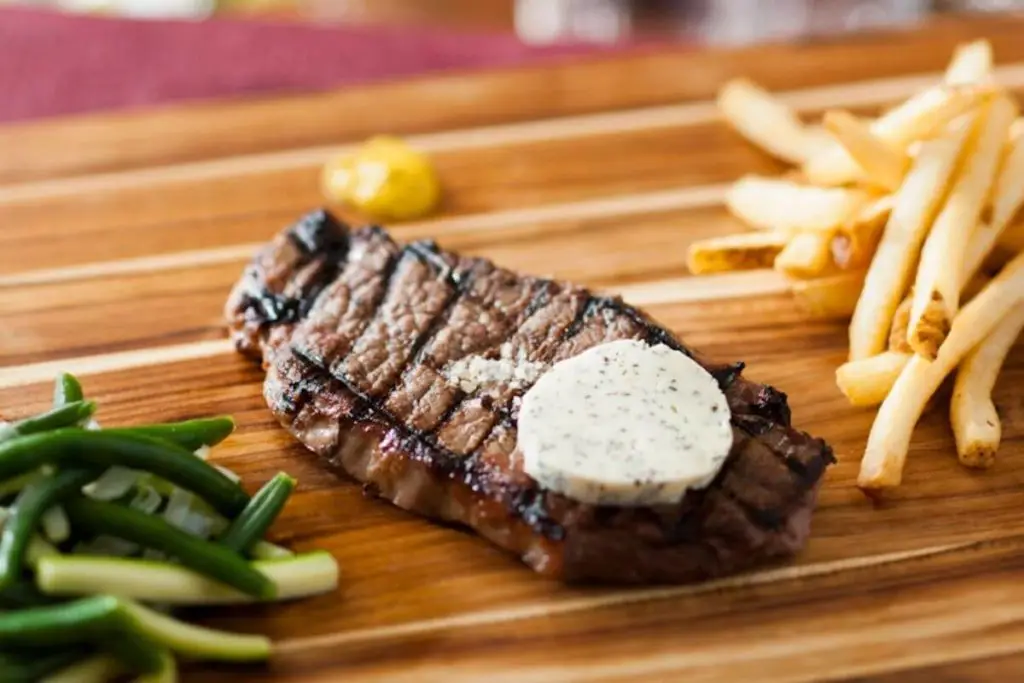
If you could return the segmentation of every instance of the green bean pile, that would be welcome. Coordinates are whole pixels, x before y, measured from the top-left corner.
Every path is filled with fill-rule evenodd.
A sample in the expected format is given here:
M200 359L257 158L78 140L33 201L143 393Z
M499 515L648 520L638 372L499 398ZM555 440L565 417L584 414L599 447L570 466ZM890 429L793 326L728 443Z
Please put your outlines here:
M79 381L66 373L57 378L52 410L0 428L0 682L101 683L129 674L139 681L166 683L177 680L176 656L219 661L263 661L271 655L271 642L263 636L234 634L187 624L164 613L174 605L226 604L289 599L330 591L337 586L338 567L326 551L295 555L262 539L294 490L295 480L281 472L250 498L231 473L206 462L200 455L232 434L234 423L227 416L129 428L100 428L92 419L96 404L85 399Z

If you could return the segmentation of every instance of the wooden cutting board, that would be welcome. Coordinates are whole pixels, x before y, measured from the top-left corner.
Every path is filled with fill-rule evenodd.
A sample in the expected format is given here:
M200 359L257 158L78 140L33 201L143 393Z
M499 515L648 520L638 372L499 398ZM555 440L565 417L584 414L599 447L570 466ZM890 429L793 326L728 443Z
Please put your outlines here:
M279 641L280 654L268 669L190 668L188 681L632 681L1017 680L1024 666L1024 353L1017 347L996 392L1006 428L999 463L988 473L968 473L956 463L944 405L925 417L917 431L903 486L876 507L852 486L873 414L849 407L834 386L833 371L845 356L845 323L806 320L771 272L689 279L683 263L689 241L738 229L721 207L723 184L747 172L775 172L779 166L740 140L716 118L713 95L724 78L748 74L810 114L834 106L869 112L901 99L936 77L958 41L984 36L993 40L1003 82L1024 90L1024 19L944 21L910 33L723 53L660 50L528 70L447 76L338 92L36 123L0 130L0 407L10 417L40 410L49 402L49 380L59 368L79 372L108 425L230 412L240 429L215 455L254 488L283 468L299 477L302 485L273 535L298 549L329 548L344 570L338 593L289 605L194 614L211 625L268 633ZM551 274L622 294L715 358L748 361L749 375L788 391L798 425L833 442L841 462L829 472L808 549L792 564L701 586L636 589L568 587L539 578L487 542L363 497L358 486L322 471L272 420L260 397L261 370L230 352L219 313L226 293L255 246L320 201L316 180L321 162L347 145L377 131L404 134L435 157L447 191L442 215L393 229L398 238L436 237L443 245L533 273Z

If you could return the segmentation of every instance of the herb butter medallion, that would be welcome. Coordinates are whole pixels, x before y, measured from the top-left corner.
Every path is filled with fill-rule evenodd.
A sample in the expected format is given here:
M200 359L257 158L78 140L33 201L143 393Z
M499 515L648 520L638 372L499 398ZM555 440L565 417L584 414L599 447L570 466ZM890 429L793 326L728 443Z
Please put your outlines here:
M704 488L714 479L731 450L733 436L727 399L714 379L702 366L683 353L663 345L650 346L637 340L621 340L597 346L553 366L525 395L520 409L518 442L525 472L545 487L587 504L638 506L678 503L689 489Z

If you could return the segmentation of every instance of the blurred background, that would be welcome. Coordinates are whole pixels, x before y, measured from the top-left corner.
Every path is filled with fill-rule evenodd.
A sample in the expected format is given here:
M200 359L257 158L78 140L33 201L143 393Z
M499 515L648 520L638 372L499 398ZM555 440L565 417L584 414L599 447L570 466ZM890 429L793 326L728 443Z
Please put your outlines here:
M0 0L4 3L56 8L68 12L94 13L139 18L174 18L201 19L214 16L245 16L327 24L399 25L425 25L463 30L511 33L531 44L576 41L607 43L641 39L678 39L716 44L742 44L754 41L800 38L911 24L937 12L1004 12L1024 7L1024 0Z
M159 106L173 103L239 97L270 97L449 72L514 67L652 47L687 50L699 46L734 46L769 41L793 42L830 39L843 34L910 28L931 18L980 13L1021 12L1024 0L0 0L0 122L25 121L47 117ZM714 78L716 74L687 74L686 78Z

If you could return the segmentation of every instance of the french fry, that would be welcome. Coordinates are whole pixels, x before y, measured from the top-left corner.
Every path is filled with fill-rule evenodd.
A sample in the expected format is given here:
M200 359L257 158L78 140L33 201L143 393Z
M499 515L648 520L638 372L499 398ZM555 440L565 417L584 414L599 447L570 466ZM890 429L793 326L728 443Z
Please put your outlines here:
M841 188L820 188L798 184L791 181L753 176L747 176L735 182L726 195L725 204L729 211L752 227L762 229L774 229L788 231L832 231L866 205L871 199L871 195L864 191Z
M778 255L774 262L774 269L792 278L805 279L813 278L823 274L832 266L831 253L832 235L825 232L806 232L796 235Z
M747 79L732 79L720 89L717 100L719 112L728 123L749 141L763 150L781 160L796 164L801 164L821 141L817 134L810 132L791 108L769 92Z
M900 304L893 318L889 339L888 350L878 355L844 364L837 372L837 381L839 387L855 406L874 406L880 404L892 387L913 351L907 340L907 329L912 301L908 296ZM964 296L969 298L984 288L990 282L989 278L977 276L965 287Z
M1018 119L1011 131L1010 140L1006 143L998 176L992 188L989 220L978 225L972 234L964 261L964 277L969 278L978 272L995 245L1001 240L1004 233L1024 202L1024 125L1020 125L1024 120Z
M915 291L908 330L908 341L915 352L929 359L934 359L948 332L959 305L960 290L964 280L964 261L971 237L997 174L1003 147L1018 109L1008 97L998 97L991 104L978 126L974 149L966 161L950 192L945 205L938 216L924 245L914 287Z
M688 269L694 274L704 274L735 270L745 270L771 267L778 255L786 248L789 238L786 233L767 231L756 231L706 239L695 242L689 247L687 258Z
M828 111L824 117L824 125L862 170L864 181L892 192L898 188L910 165L910 158L903 150L892 147L878 138L866 124L848 112L842 111Z
M923 91L876 119L870 126L870 130L877 138L894 148L905 151L915 141L927 139L953 120L979 106L995 92L994 86L987 84L960 86L939 86ZM841 146L837 145L825 149L811 157L802 167L810 183L826 186L838 186L858 180L861 176L861 169L851 156Z
M888 348L892 351L898 351L908 353L914 353L907 339L907 332L912 304L912 291L900 304L894 315L889 336ZM971 299L987 286L991 279L983 274L979 273L972 277L963 288L961 292L961 298L967 300Z
M804 161L828 146L836 144L834 137L821 123L816 124L807 124L804 128L804 133L806 137L806 144L808 151ZM802 170L798 168L794 170L798 170L802 176Z
M885 142L904 151L912 142L929 138L955 119L983 104L999 90L992 84L976 84L961 86L939 86L919 93L877 119L871 127L873 133Z
M877 406L883 402L911 357L911 353L890 350L875 356L845 363L836 370L837 385L853 406L864 407Z
M844 270L859 270L867 268L876 250L886 223L890 215L894 202L893 195L886 195L871 202L853 217L839 227L832 239L831 246L832 259L836 266Z
M1001 423L991 396L1000 369L1007 355L1024 328L1024 302L1001 321L992 333L986 338L965 358L958 371L953 393L950 418L955 436L959 461L967 467L987 468L993 465L1001 438Z
M805 127L793 110L765 90L746 79L733 79L720 89L717 100L718 109L727 122L749 141L779 159L795 164L803 164L823 142L820 133Z
M999 247L1011 253L1016 253L1024 251L1024 222L1013 226L1005 230L998 242Z
M895 196L893 208L875 255L868 270L863 292L856 306L850 328L850 360L858 360L877 355L885 349L887 336L893 316L908 287L923 243L955 169L958 157L970 133L973 121L967 118L957 122L952 132L945 136L925 142L903 184Z
M890 351L896 351L904 353L913 353L913 349L907 340L907 331L910 317L912 302L912 297L908 296L901 302L893 316L889 337L888 347Z
M1024 253L1016 258L983 290L961 310L954 321L950 333L933 362L915 353L909 361L881 406L871 429L857 484L864 489L878 489L896 486L900 484L913 430L929 400L946 376L1024 300Z
M944 82L948 85L959 85L974 84L983 82L991 76L993 65L993 53L991 45L987 40L980 40L958 46L944 76Z
M859 296L864 282L864 272L851 271L826 277L806 280L794 280L791 284L791 290L797 305L809 318L830 320L831 319L848 319L852 312Z

